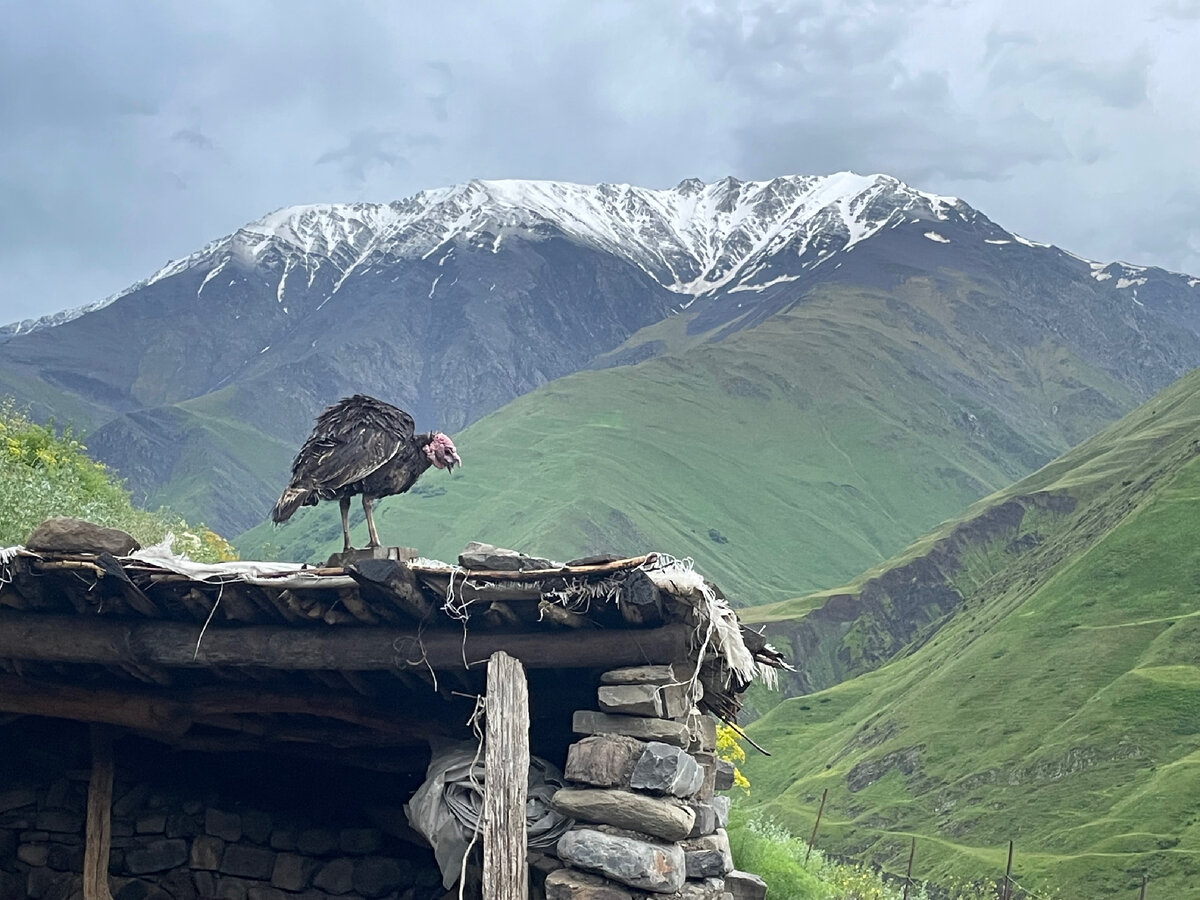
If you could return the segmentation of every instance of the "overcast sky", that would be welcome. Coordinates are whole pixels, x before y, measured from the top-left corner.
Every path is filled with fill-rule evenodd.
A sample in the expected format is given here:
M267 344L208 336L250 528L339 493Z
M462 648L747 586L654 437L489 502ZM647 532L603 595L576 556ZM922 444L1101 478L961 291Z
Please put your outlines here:
M686 177L765 179L782 174L889 173L923 190L960 196L1007 228L1098 260L1118 259L1200 273L1200 0L799 0L792 2L449 0L146 2L48 1L0 6L0 323L98 300L274 208L307 202L399 199L424 189L481 177L613 181L668 188Z

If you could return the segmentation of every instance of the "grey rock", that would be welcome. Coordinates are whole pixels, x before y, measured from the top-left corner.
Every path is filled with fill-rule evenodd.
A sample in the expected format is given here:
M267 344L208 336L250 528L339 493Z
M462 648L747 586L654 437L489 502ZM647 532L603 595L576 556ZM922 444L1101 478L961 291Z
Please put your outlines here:
M330 894L338 895L349 893L353 888L354 862L348 858L340 858L331 861L323 866L316 874L313 879L314 886Z
M26 893L29 898L42 898L50 888L61 876L43 867L30 869L26 881Z
M275 887L258 884L250 884L247 888L247 900L295 900L291 897Z
M598 690L598 701L600 709L607 713L662 718L664 714L664 707L660 688L655 685L601 685Z
M171 838L181 837L190 838L202 833L203 827L196 816L182 813L172 813L166 817L164 834Z
M695 812L695 823L688 837L692 838L710 834L714 832L718 826L717 814L712 801L687 800L687 805Z
M32 788L18 788L0 792L0 813L4 813L30 805L36 802L36 791Z
M215 900L247 900L247 890L246 885L242 880L231 878L222 878L218 882Z
M688 742L687 729L683 724L660 718L648 718L624 715L612 715L589 710L578 710L573 714L572 727L577 734L620 734L644 740L656 740L682 747L686 746Z
M202 898L209 898L215 896L217 885L217 878L211 871L194 871L192 874L192 881L194 889L197 895Z
M600 680L602 685L619 685L642 684L663 685L676 683L682 680L676 675L673 665L648 665L620 668L602 673Z
M280 853L276 858L271 877L271 884L275 887L290 891L300 891L308 886L318 864L306 857L290 853Z
M681 841L681 846L684 851L686 872L689 879L700 879L723 876L734 868L728 837L723 828L710 835Z
M723 795L719 796L715 796L709 801L716 813L718 827L724 828L728 826L728 820L731 801L728 796Z
M297 834L294 828L287 827L283 828L276 828L270 836L269 845L272 849L283 851L288 851L297 849Z
M627 787L635 765L647 747L645 742L624 735L607 734L586 737L569 747L564 774L566 780L601 787Z
M54 517L42 522L27 538L25 545L30 550L45 552L82 552L98 554L107 552L115 556L125 556L141 547L140 543L130 535L118 529L101 526L79 519L68 517Z
M19 861L31 866L46 866L50 847L46 844L32 844L26 843L20 845L17 849L16 856Z
M553 805L567 816L588 822L600 823L637 831L668 841L676 841L686 837L693 827L695 815L691 809L676 800L661 799L619 790L565 788L556 792L552 799Z
M40 830L73 834L81 832L83 824L83 817L79 814L57 809L45 809L38 814L36 820L36 828Z
M50 868L58 871L69 872L81 872L84 854L84 848L80 846L64 846L60 844L52 843L49 847L46 864Z
M225 847L225 842L216 836L202 835L194 838L191 845L190 860L190 868L197 870L214 871L219 870Z
M700 789L705 774L697 761L683 749L661 742L649 742L633 768L629 784L631 788L682 797L692 796Z
M181 839L162 839L128 850L125 856L125 868L128 873L134 875L165 871L185 864L189 858L189 852L187 842Z
M209 834L230 842L235 842L241 839L242 833L241 817L236 813L224 811L213 808L208 808L205 815L205 832Z
M147 813L137 818L135 825L135 833L140 834L163 834L166 829L167 817L165 813L157 812L153 813Z
M734 764L724 759L717 759L714 783L714 789L717 791L726 791L732 789L734 782Z
M355 862L352 879L353 889L367 898L377 898L382 897L411 879L414 870L411 861L378 856L364 858Z
M569 868L559 868L546 876L544 888L546 900L632 900L632 895L629 891L598 875Z
M462 567L476 570L509 571L561 568L563 564L542 558L534 557L512 550L498 547L485 543L472 541L468 543L459 556L459 563Z
M262 880L271 879L275 863L276 853L268 849L237 844L233 844L226 847L219 870L220 873Z
M682 849L677 845L634 840L589 829L575 829L564 834L558 841L557 850L559 857L570 865L599 873L610 879L629 886L657 893L671 893L681 889L685 880L685 861Z
M725 875L725 889L733 896L733 900L765 900L767 892L767 886L764 880L755 874L737 870L733 870Z

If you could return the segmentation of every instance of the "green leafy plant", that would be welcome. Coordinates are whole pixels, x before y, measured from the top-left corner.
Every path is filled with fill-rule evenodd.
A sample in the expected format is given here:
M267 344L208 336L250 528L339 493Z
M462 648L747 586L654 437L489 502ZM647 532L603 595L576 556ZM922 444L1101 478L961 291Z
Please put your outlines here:
M32 422L12 400L0 398L0 546L22 544L37 525L52 516L70 516L127 531L144 545L156 543L173 534L175 550L197 560L211 562L236 559L236 553L228 542L205 526L192 526L168 510L148 511L135 508L125 487L106 467L86 456L86 448L69 426L61 430Z

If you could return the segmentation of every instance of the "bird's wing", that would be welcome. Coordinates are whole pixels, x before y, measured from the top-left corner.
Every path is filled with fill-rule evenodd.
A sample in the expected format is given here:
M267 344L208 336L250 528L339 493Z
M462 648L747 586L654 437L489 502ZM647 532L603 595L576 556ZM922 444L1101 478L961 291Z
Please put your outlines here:
M318 419L313 433L301 448L293 464L292 484L305 484L318 491L337 490L364 478L392 459L413 438L414 426L412 418L404 411L379 401L356 396L329 407Z

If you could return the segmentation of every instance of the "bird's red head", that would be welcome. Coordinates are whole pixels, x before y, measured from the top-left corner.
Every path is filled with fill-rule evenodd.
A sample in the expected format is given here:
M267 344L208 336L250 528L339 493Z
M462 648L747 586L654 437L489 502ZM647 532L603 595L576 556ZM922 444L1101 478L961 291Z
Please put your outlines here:
M446 469L452 471L455 466L462 466L462 461L452 440L445 434L438 432L432 436L430 441L423 449L425 454L433 466L440 469Z

